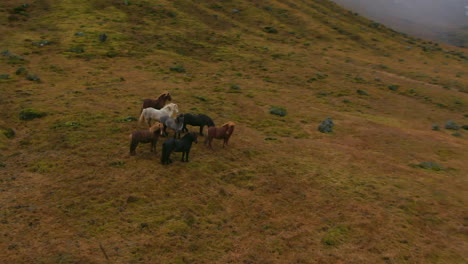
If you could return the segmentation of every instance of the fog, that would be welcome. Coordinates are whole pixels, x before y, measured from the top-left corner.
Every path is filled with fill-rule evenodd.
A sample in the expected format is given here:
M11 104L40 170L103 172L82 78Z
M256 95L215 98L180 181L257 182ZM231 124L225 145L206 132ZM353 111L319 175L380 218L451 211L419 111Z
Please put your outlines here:
M398 31L413 35L419 37L443 41L447 41L447 36L455 34L460 38L466 37L461 31L468 32L468 8L464 8L468 5L468 0L332 0L336 3L359 14L386 25Z

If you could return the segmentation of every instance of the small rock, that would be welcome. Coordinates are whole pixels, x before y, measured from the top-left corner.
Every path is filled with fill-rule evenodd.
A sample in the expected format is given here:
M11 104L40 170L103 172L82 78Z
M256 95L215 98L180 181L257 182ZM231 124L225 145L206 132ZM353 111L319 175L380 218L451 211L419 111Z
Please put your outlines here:
M77 32L76 31L75 36L83 36L86 34L83 32Z
M432 126L432 130L437 131L441 130L440 129L440 128L437 124L433 124Z

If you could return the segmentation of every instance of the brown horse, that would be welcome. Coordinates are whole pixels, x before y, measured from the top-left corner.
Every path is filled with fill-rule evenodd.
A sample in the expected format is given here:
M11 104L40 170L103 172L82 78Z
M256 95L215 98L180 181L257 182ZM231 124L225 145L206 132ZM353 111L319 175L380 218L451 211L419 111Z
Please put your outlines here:
M147 130L141 130L135 131L130 134L130 155L135 155L135 150L139 143L151 143L151 152L156 152L156 145L159 138L162 135L163 131L163 124L158 122L152 126L152 127Z
M166 91L160 95L156 100L150 99L145 99L143 100L143 104L141 110L145 109L146 108L151 107L156 109L160 109L165 106L167 101L171 101L172 99L170 93L167 91Z
M213 138L220 139L224 139L223 146L223 147L229 144L228 143L229 139L233 132L235 127L235 123L231 121L229 121L221 126L220 128L214 127L209 127L208 129L208 133L207 137L205 141L205 145L208 144L209 148L213 149L211 145Z

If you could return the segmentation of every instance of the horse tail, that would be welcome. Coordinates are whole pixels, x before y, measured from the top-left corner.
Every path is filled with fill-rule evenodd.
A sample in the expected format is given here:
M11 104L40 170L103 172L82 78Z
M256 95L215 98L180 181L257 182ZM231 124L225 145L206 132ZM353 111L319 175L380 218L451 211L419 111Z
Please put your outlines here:
M143 109L140 116L139 121L139 123L142 123L144 119L144 117L145 109Z

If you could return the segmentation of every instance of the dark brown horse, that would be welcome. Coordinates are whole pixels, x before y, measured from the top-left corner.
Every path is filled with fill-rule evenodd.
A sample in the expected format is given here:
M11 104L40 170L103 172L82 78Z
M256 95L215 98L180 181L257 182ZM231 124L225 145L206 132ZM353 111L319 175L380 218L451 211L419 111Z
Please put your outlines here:
M143 100L143 104L141 110L145 109L146 108L151 107L156 109L160 109L165 106L167 101L171 101L172 99L170 93L167 91L166 91L160 95L156 100L152 99L145 99Z
M221 126L220 128L214 127L209 127L208 129L208 133L207 137L205 141L205 145L208 144L209 148L213 149L212 148L211 143L213 139L213 138L220 139L224 139L223 146L223 147L229 144L228 143L229 139L233 132L235 127L235 123L231 121L229 121Z

